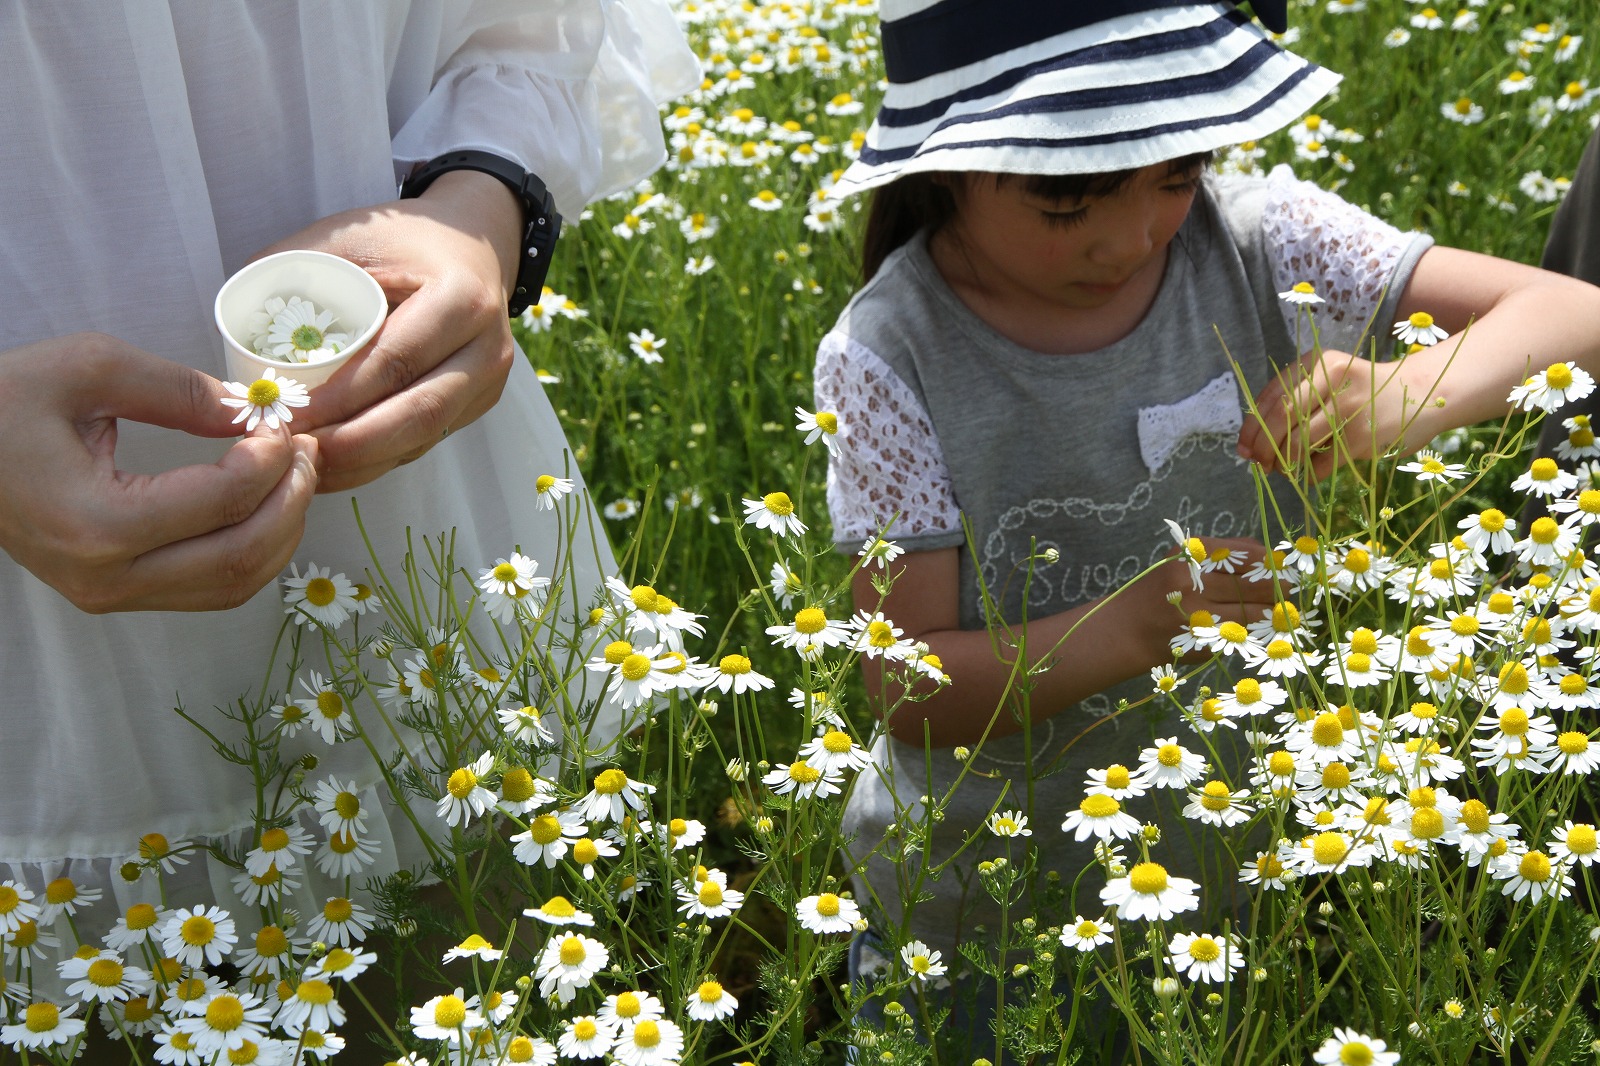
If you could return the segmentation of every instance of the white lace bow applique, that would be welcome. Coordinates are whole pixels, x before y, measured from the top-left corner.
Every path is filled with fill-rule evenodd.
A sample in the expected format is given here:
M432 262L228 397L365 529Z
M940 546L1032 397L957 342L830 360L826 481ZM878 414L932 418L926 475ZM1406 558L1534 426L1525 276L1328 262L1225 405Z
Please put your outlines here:
M1155 474L1164 466L1176 448L1189 437L1201 435L1236 435L1242 428L1243 416L1239 398L1239 387L1234 373L1230 370L1217 377L1199 391L1174 403L1140 408L1138 415L1137 426L1141 457L1150 473Z

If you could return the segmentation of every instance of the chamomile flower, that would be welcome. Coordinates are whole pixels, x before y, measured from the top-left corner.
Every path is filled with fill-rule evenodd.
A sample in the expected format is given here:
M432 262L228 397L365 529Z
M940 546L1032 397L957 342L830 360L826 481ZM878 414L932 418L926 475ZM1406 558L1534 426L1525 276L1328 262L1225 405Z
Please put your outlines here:
M514 741L536 747L546 746L555 743L554 735L544 722L544 715L539 709L530 706L500 708L496 712L503 732Z
M1434 452L1424 450L1419 452L1415 460L1398 466L1399 471L1415 474L1418 481L1436 481L1442 484L1465 477L1468 472L1463 464L1447 464Z
M470 764L453 770L447 781L445 793L436 802L436 814L450 826L465 825L482 814L496 803L496 796L480 783L493 767L493 752L486 752Z
M722 657L715 666L706 665L700 672L698 681L703 687L737 695L769 689L775 685L772 679L754 670L751 660L742 654L734 653Z
M1077 808L1068 812L1061 825L1062 831L1074 834L1074 840L1081 842L1093 836L1106 843L1116 839L1128 839L1140 832L1139 820L1122 810L1120 801L1102 793L1090 793L1081 800Z
M1547 499L1562 496L1575 490L1577 485L1577 478L1573 472L1561 469L1553 459L1541 456L1533 460L1528 470L1512 481L1511 488L1513 492L1528 493Z
M655 791L655 786L632 780L621 769L611 768L600 772L593 778L591 791L578 801L576 807L581 817L591 822L621 822L627 813L644 811L645 796Z
M771 531L780 536L799 536L805 533L807 528L797 515L795 505L786 492L772 492L758 499L742 499L746 524Z
M1458 524L1462 539L1470 550L1478 554L1494 553L1502 554L1511 550L1515 541L1516 522L1496 508L1489 508L1463 519Z
M1301 281L1296 283L1289 289L1277 294L1280 299L1290 304L1311 307L1325 302L1324 298L1316 293L1314 286L1308 281Z
M1110 880L1100 893L1101 901L1113 909L1118 917L1125 920L1169 920L1176 915L1198 908L1197 881L1171 876L1164 866L1153 862L1142 862L1133 866L1127 875Z
M11 1016L22 1019L14 1024L0 1026L0 1044L9 1045L13 1051L45 1051L50 1048L68 1046L84 1036L86 1024L84 1020L72 1016L78 1005L74 1004L64 1008L47 1001L38 1001L29 1004Z
M1294 876L1275 849L1258 853L1256 859L1246 863L1240 868L1239 881L1244 884L1258 886L1265 890L1283 891Z
M299 1037L309 1029L323 1033L345 1023L346 1013L337 1001L334 988L328 981L321 978L306 977L295 985L293 994L282 1000L273 1023L290 1036Z
M344 897L332 897L327 900L321 911L316 914L307 927L307 935L320 942L347 948L364 940L375 924L375 919L365 908Z
M853 932L861 918L860 909L854 901L830 892L824 892L819 894L805 897L795 905L796 918L804 929L818 934Z
M1032 831L1028 826L1029 819L1020 811L1014 810L997 811L989 817L985 824L990 833L998 837L1007 838L1032 835Z
M547 997L554 995L563 1005L572 1001L578 990L589 985L596 974L606 966L609 960L609 950L601 941L576 933L553 936L542 952L533 976L540 981L540 994Z
M677 1062L683 1051L684 1041L681 1029L671 1020L661 1019L642 1019L622 1028L611 1050L611 1057L623 1066L666 1066Z
M662 350L668 345L667 338L659 338L646 328L636 333L629 331L630 350L643 362L650 364L658 364L663 362Z
M376 953L355 951L342 947L334 947L304 971L303 977L307 979L333 980L353 980L377 962Z
M1454 100L1446 102L1440 106L1440 114L1448 120L1464 125L1473 125L1483 121L1485 117L1484 107L1475 103L1468 96L1461 96Z
M514 857L523 864L531 866L540 864L553 869L576 841L585 837L586 829L582 814L577 811L563 811L541 814L530 821L526 830L511 837Z
M128 907L105 936L104 943L110 950L124 954L142 944L155 943L160 936L166 917L160 909L149 903L137 903ZM16 888L15 882L0 882L0 935L13 931L6 925L8 887ZM11 914L16 913L14 903Z
M149 991L151 987L151 976L148 971L126 964L119 953L112 951L103 951L86 956L80 953L58 963L58 973L63 982L69 982L65 988L66 994L88 1002L102 1003L121 1002Z
M299 684L306 695L297 701L305 716L308 725L328 744L333 744L354 732L356 725L348 702L332 678L326 679L313 669L307 677L299 678Z
M1113 930L1110 922L1103 918L1090 919L1077 914L1072 923L1063 928L1059 936L1060 942L1065 946L1084 952L1091 951L1100 945L1111 942Z
M1183 815L1209 825L1232 826L1248 820L1255 807L1243 801L1250 796L1249 790L1232 791L1222 780L1210 780L1200 791L1188 793L1190 802L1183 808Z
M1155 740L1152 746L1142 749L1140 753L1140 774L1149 785L1156 788L1185 788L1205 775L1206 763L1203 756L1185 749L1174 737Z
M881 570L886 570L888 565L904 554L904 550L896 543L874 535L866 540L857 554L863 561L863 566L876 566Z
M798 754L800 758L824 774L864 770L871 764L871 756L867 750L855 742L849 734L839 729L828 729L813 738L800 748Z
M1313 1059L1320 1066L1346 1066L1357 1063L1367 1066L1399 1066L1400 1053L1388 1051L1385 1041L1365 1036L1352 1029L1336 1027L1314 1054Z
M727 887L725 874L720 871L708 871L704 879L684 882L676 890L680 911L691 917L717 918L729 916L740 908L744 900L744 893Z
M768 584L774 598L782 609L789 609L798 595L804 590L804 585L799 576L789 569L785 561L779 560L771 568Z
M593 1015L584 1015L569 1019L556 1043L562 1056L581 1060L603 1058L610 1051L616 1036L614 1029Z
M1594 825L1586 823L1576 823L1569 819L1553 832L1549 853L1550 857L1558 863L1591 865L1600 859L1600 842Z
M795 415L798 420L795 428L806 435L804 443L809 445L821 439L831 455L837 456L839 452L838 435L841 429L837 415L832 412L821 411L813 413L796 406Z
M464 990L458 987L454 992L436 996L409 1011L413 1035L424 1040L446 1042L453 1046L470 1042L470 1031L483 1027L485 1020L482 1014L468 1007Z
M1511 390L1508 401L1524 410L1552 411L1570 401L1586 397L1595 390L1594 378L1580 367L1558 361Z
M234 949L238 939L233 918L221 908L202 905L194 908L181 908L171 913L162 928L162 951L165 956L176 960L183 965L197 968L216 965Z
M1548 897L1565 898L1570 895L1573 884L1567 864L1555 863L1543 851L1527 850L1514 846L1504 854L1489 863L1489 874L1501 883L1501 892L1515 900L1527 899L1531 903L1537 903Z
M802 758L785 766L779 765L762 777L762 781L777 795L793 794L796 799L824 798L842 792L843 774L837 770L825 772Z
M897 627L880 612L870 614L861 609L850 619L850 624L856 635L852 648L868 658L882 657L889 660L901 660L909 658L915 650L911 642L903 639L903 630Z
M767 626L766 633L776 638L774 642L776 646L793 649L804 658L813 658L824 649L843 645L851 639L852 634L847 622L829 619L821 608L805 607L798 612L788 625Z
M253 432L261 422L275 430L293 421L292 409L309 405L308 388L292 378L280 378L271 366L262 371L262 377L247 385L239 382L224 382L223 387L229 394L220 400L224 406L237 408L239 412L231 424L245 423L245 432Z
M1556 736L1554 750L1550 753L1552 769L1568 775L1587 776L1600 766L1600 746L1595 745L1587 733L1569 729Z
M1173 935L1167 946L1168 962L1180 973L1192 981L1207 983L1224 983L1245 964L1243 947L1236 934L1226 934L1215 937L1205 934L1178 933Z
M1209 554L1203 542L1197 537L1192 537L1177 523L1170 519L1164 519L1169 531L1179 550L1178 555L1183 559L1188 570L1193 590L1200 591L1204 588L1203 573L1203 565Z
M244 861L245 871L252 876L258 877L264 875L268 869L275 867L282 872L294 869L299 857L311 854L314 840L309 833L295 822L286 826L269 828L261 832L256 846L245 853Z
M291 566L291 576L283 579L284 599L288 613L302 625L320 624L329 628L338 628L356 608L356 588L342 573L334 574L330 568L320 568L315 564L309 564L303 576L297 566Z
M1105 768L1092 768L1086 771L1085 786L1087 792L1107 795L1119 801L1144 795L1150 786L1143 773L1134 773L1122 764L1113 764Z
M736 1012L739 1001L714 979L707 979L699 984L687 998L686 1011L691 1019L704 1022L715 1021L730 1017Z
M0 881L0 935L8 935L14 932L24 923L36 921L41 917L41 908L35 901L35 894L22 883L12 880Z

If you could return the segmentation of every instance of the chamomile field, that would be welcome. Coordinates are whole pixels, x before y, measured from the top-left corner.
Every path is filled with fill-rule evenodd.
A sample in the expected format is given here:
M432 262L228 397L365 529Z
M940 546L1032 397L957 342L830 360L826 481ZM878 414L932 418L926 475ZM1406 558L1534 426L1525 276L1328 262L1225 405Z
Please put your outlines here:
M863 658L890 676L885 715L962 678L848 588L858 568L894 580L894 534L834 547L825 490L829 448L852 427L813 402L812 358L860 279L861 202L827 195L861 147L884 83L874 3L683 1L676 11L705 67L702 88L662 111L670 158L651 179L568 220L546 294L515 327L569 435L570 467L529 472L528 485L563 521L559 548L468 560L419 530L414 555L340 575L300 561L279 647L258 649L265 682L230 709L231 757L259 797L257 834L237 852L154 835L129 843L126 901L59 880L39 887L0 878L0 1061L283 1062L712 1064L1343 1063L1593 1062L1600 1054L1600 917L1596 913L1600 572L1581 546L1600 513L1600 445L1580 420L1555 460L1532 460L1538 424L1591 384L1580 368L1536 361L1505 422L1449 434L1422 453L1348 465L1316 494L1315 516L1260 566L1279 596L1252 626L1190 616L1142 699L1116 711L1124 752L1071 784L1070 806L1031 802L1061 752L1039 749L985 816L956 826L946 812L964 774L995 776L978 745L926 749L927 773L884 776L870 754L885 738L862 681ZM1264 175L1280 164L1396 226L1447 244L1533 264L1600 113L1595 8L1575 1L1431 8L1401 0L1296 0L1283 44L1345 76L1336 94L1286 132L1217 153L1217 171ZM285 751L292 740L366 746L379 785L358 788ZM937 946L911 933L916 910L957 877L977 919ZM161 878L186 861L207 862L236 907L166 904ZM972 714L1028 722L1036 679L1009 638L994 653L1012 666L1005 700ZM598 596L577 592L589 513L613 544L619 571ZM881 841L847 828L846 803L875 774L893 814ZM1201 581L1234 563L1180 529L1174 546ZM1065 870L1040 857L1062 835L1097 845L1092 863ZM954 859L932 844L955 832L964 843Z

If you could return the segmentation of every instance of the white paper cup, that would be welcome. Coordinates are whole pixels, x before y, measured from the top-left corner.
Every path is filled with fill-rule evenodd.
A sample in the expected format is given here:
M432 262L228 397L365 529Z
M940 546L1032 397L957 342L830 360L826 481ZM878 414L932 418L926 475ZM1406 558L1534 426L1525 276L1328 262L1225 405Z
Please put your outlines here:
M367 345L385 320L388 300L378 282L358 265L335 255L311 250L289 250L262 258L241 269L224 284L215 299L215 321L224 343L224 355L229 379L248 383L261 377L267 367L310 388L327 380L337 369ZM262 357L252 349L251 317L263 311L268 300L275 297L287 300L292 295L311 301L319 311L329 311L334 315L336 330L350 335L350 342L337 354L316 363L290 363Z

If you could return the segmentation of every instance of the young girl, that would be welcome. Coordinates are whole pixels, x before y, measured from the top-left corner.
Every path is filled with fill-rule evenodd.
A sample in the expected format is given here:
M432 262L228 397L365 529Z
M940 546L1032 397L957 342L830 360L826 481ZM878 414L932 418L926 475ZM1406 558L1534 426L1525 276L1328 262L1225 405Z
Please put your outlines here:
M1263 553L1261 511L1251 469L1306 458L1319 477L1334 459L1319 448L1340 423L1352 453L1418 448L1442 430L1504 413L1510 388L1557 359L1600 370L1600 290L1525 266L1434 245L1427 236L1403 232L1280 168L1265 178L1219 177L1206 166L1215 150L1284 128L1336 84L1338 77L1278 48L1242 14L1224 5L1062 3L989 5L883 0L882 31L890 86L860 159L838 184L843 195L875 190L865 239L865 283L819 348L816 407L838 413L842 445L827 486L836 544L850 552L881 531L906 550L887 598L864 567L853 586L858 609L879 611L939 656L952 684L894 712L847 809L857 857L878 846L902 805L960 784L926 846L934 863L947 859L997 805L1029 816L1042 869L1058 871L1069 891L1093 853L1056 827L1084 796L1085 771L1134 762L1153 738L1181 734L1176 714L1145 708L1105 721L1122 699L1142 700L1186 614L1204 608L1221 621L1256 622L1273 605L1272 583L1243 578ZM998 913L970 871L1004 849L994 840L966 850L904 923L892 865L874 857L857 892L884 906L879 922L946 952ZM1240 558L1237 574L1213 573L1197 593L1180 563L1162 566L1113 599L1110 594L1173 551L1167 520ZM1391 323L1423 310L1452 336L1396 365L1369 362L1368 329L1386 354ZM1178 825L1169 825L1151 856L1211 888L1236 881L1237 867L1203 870ZM1313 365L1300 307L1279 298L1304 281L1324 300L1313 310L1324 355ZM1032 687L1025 730L1006 694L1020 653ZM1098 917L1103 876L1091 872L1068 900L1077 913ZM1294 522L1293 493L1274 476L1279 504ZM869 692L882 692L878 660L867 663ZM1283 5L1255 10L1282 30ZM1262 424L1244 413L1247 393L1260 404Z

